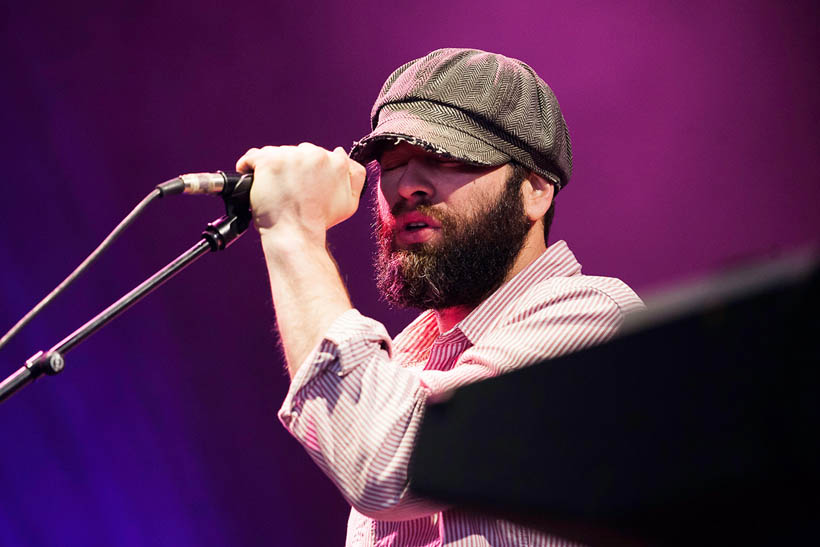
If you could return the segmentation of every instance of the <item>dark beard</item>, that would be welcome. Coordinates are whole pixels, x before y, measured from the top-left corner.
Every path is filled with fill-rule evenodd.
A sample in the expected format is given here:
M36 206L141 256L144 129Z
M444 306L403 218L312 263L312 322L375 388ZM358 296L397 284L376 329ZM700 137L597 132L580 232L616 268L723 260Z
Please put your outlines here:
M376 212L375 230L378 241L378 251L374 265L377 273L377 284L385 301L394 306L439 310L458 306L475 307L497 289L503 282L523 246L531 224L525 215L521 190L522 175L516 170L507 181L503 193L495 202L487 204L470 217L442 213L427 205L419 205L416 210L441 222L441 238L437 244L421 243L406 249L397 249L391 228L385 226Z

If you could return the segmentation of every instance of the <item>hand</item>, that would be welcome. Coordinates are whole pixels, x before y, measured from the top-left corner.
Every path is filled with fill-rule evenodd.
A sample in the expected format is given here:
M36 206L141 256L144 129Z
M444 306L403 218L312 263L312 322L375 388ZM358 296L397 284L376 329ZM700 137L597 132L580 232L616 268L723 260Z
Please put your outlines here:
M362 165L350 159L341 147L336 147L332 152L309 143L303 143L297 146L269 146L249 149L237 162L236 169L240 172L254 172L254 178L250 199L256 227L262 236L280 230L298 229L324 241L324 235L327 229L349 218L357 210L366 172Z

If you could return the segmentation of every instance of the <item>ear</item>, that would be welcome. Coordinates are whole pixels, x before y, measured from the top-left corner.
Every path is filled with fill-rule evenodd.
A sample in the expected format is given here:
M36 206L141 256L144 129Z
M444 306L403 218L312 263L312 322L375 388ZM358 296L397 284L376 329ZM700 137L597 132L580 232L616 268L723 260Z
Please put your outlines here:
M554 186L544 178L531 171L522 184L522 193L525 213L533 223L544 217L552 203L554 195Z

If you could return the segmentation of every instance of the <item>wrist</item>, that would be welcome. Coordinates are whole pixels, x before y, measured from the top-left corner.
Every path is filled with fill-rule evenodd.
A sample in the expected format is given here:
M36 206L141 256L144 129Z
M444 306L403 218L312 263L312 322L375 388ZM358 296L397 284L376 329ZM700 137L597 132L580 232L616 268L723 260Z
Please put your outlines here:
M277 226L259 231L263 251L269 264L278 264L278 267L300 267L306 260L312 262L323 259L327 254L325 232L317 233L299 226L293 226L277 225Z
M326 244L326 232L323 230L314 230L297 223L289 223L281 222L271 227L258 229L263 247L281 248L281 250L287 250L291 248L298 249L307 246L324 248Z

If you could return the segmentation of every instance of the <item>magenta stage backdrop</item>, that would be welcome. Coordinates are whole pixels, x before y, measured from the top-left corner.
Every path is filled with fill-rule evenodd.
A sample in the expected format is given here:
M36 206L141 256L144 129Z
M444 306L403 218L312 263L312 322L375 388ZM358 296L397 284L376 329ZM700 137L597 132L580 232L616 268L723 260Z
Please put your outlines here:
M553 239L567 239L588 273L619 276L643 292L744 261L817 243L820 232L818 137L818 6L817 2L609 1L568 3L460 0L449 2L252 2L29 2L8 3L2 9L2 156L5 175L0 252L0 330L4 331L68 273L155 184L185 172L230 169L247 147L310 141L326 147L348 146L367 131L370 106L386 76L400 64L443 46L473 47L525 60L555 89L572 133L576 169L569 187L559 196ZM257 234L251 232L223 254L207 256L67 356L66 372L37 382L0 406L0 544L5 546L282 545L341 545L347 505L275 418L287 387ZM0 354L3 378L35 352L51 345L194 242L205 223L222 214L219 199L175 197L157 202L98 264ZM356 306L397 332L414 314L389 310L379 302L371 280L369 213L366 208L332 232L332 243Z

